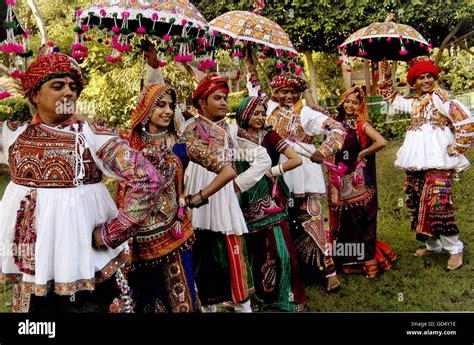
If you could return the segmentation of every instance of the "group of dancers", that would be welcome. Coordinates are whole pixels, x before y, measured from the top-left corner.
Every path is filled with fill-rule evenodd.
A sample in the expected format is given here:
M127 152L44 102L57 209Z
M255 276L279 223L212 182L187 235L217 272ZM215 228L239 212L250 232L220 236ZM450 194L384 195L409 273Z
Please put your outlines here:
M21 89L36 111L29 123L6 122L0 125L0 163L8 163L11 176L0 209L0 282L12 284L13 312L217 312L219 304L236 312L262 311L271 308L290 312L303 311L308 298L305 291L306 274L323 277L328 292L341 288L338 273L360 272L370 277L390 268L397 259L396 251L376 237L378 204L375 153L386 147L386 140L370 123L364 89L355 85L344 92L334 115L316 105L304 79L290 73L276 75L271 82L272 97L262 97L255 89L240 102L235 124L226 119L229 88L226 79L214 72L203 76L191 98L197 114L186 118L178 108L176 90L162 82L153 82L142 90L128 130L113 130L71 113L59 112L57 103L75 104L86 83L76 62L65 54L54 52L38 56L21 77ZM415 255L424 256L446 250L451 254L446 268L451 271L462 266L463 245L459 238L451 195L453 175L470 166L463 154L470 146L474 136L474 120L467 108L436 83L439 71L431 61L418 58L410 69L406 78L417 94L410 98L400 96L393 85L388 62L382 62L385 79L380 86L385 101L411 110L412 120L394 165L406 170L407 207L413 210L412 228L427 247L416 251ZM102 182L104 175L118 181L114 199ZM327 202L329 215L323 214L321 201ZM343 247L342 255L333 249L336 242Z

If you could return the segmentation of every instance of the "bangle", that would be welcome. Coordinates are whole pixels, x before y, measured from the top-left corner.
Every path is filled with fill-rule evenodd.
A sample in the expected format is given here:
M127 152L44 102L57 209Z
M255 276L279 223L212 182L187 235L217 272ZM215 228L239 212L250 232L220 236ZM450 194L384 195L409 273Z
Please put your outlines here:
M204 199L202 194L202 190L199 191L199 192L193 195L187 195L184 199L187 206L192 209L193 208L197 208L201 206L209 203L209 201L208 199Z
M102 240L104 244L100 246L102 250L103 249L107 249L110 246L108 242L107 244L106 238L106 234L105 233L107 224L105 223L101 228L100 234L101 233Z
M281 171L279 165L275 165L277 166L273 166L270 170L271 170L271 176L274 177L281 175Z
M279 172L280 170L281 175L283 175L285 171L284 172L283 165L281 162L278 166L279 168Z

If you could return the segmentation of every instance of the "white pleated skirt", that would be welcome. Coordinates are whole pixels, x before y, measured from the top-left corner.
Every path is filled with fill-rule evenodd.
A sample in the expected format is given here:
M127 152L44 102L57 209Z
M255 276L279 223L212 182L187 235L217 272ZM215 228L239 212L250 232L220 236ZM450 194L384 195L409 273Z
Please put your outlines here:
M192 214L192 227L198 230L204 229L222 233L229 235L241 235L248 232L248 229L236 195L234 189L232 181L225 185L222 189L209 198L209 204L191 210ZM185 186L186 194L194 194L203 189L215 178L216 174L192 162L190 162L185 172Z
M302 165L294 169L284 173L284 179L289 188L290 192L295 196L315 195L320 194L326 194L326 184L321 165L313 162L308 158L304 156L301 156L303 162ZM314 145L301 143L309 152L314 152L315 149ZM280 163L283 163L287 161L286 155L281 154L280 157ZM299 145L290 141L287 141L292 148ZM295 150L301 151L300 146Z
M10 182L5 191L0 212L0 239L1 251L0 266L2 281L27 284L36 295L44 295L49 291L54 291L59 294L71 294L78 291L94 289L94 284L109 278L126 259L128 248L126 243L115 249L108 249L104 251L98 251L92 248L92 233L95 227L103 224L117 216L118 211L105 186L101 183L81 186L76 188L38 188L35 211L36 243L34 247L35 267L35 274L31 275L20 272L14 260L12 251L17 213L22 200L31 188L23 186Z
M461 171L467 169L470 164L464 155L450 156L447 150L448 146L454 143L454 136L448 127L442 128L431 126L433 125L425 124L416 130L408 130L402 146L398 149L395 165L406 170L416 171L432 169L449 170Z

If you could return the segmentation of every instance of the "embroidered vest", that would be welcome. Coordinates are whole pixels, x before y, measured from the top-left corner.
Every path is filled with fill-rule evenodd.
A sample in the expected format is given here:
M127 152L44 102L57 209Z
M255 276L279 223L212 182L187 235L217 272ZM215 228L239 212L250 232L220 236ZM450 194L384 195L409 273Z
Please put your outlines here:
M271 126L282 138L290 140L294 139L299 142L310 144L314 143L313 142L313 137L306 134L302 126L301 122L301 118L299 114L287 110L281 107L277 107L272 113L267 120L266 123L267 126Z
M415 130L420 128L424 124L430 124L434 127L442 128L448 126L452 126L448 118L439 112L432 99L434 92L445 102L452 98L448 92L442 89L438 89L432 93L427 93L418 98L414 99L412 107L412 118L410 123L409 130Z
M76 149L76 135L72 133L67 133L48 128L40 125L30 125L17 139L9 148L9 163L11 171L11 179L15 184L36 188L72 188L77 186L76 175L77 154ZM93 160L89 149L85 147L82 157L84 168L84 177L81 184L92 184L101 182L102 178L102 173Z

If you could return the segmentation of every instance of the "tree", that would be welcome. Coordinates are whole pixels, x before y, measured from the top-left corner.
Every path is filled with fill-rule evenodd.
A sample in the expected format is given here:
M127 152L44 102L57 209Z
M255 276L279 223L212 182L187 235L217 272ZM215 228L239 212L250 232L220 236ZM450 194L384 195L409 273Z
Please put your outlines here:
M474 55L469 53L461 48L457 48L451 48L450 57L448 54L444 54L441 59L439 64L441 67L441 72L439 78L440 83L445 87L452 92L460 92L474 88L473 79L474 81Z

